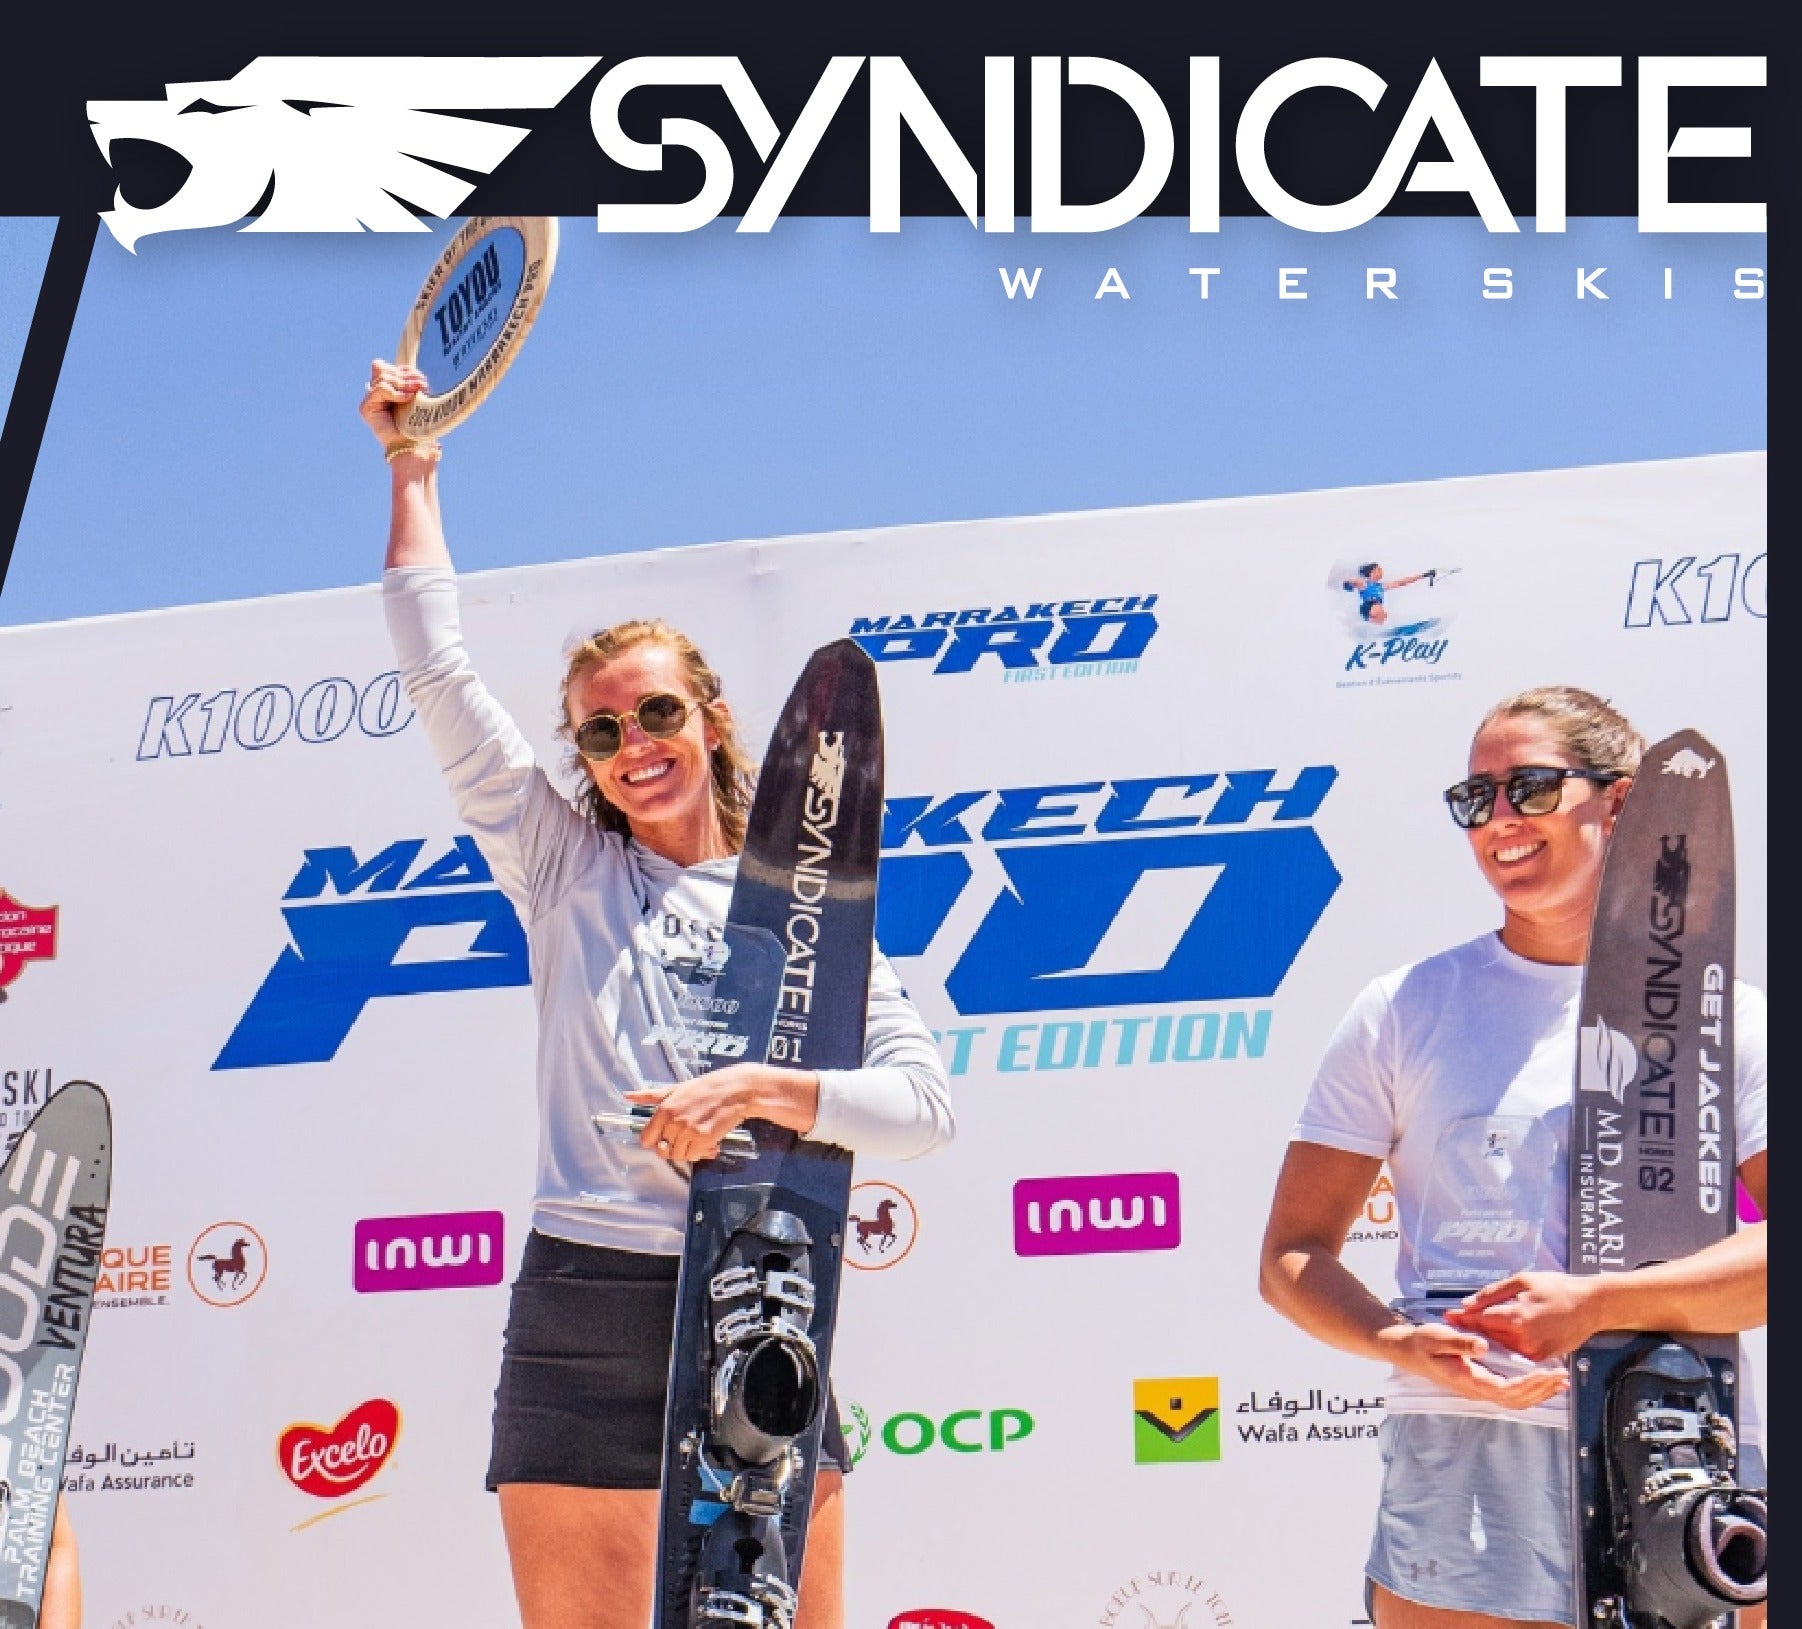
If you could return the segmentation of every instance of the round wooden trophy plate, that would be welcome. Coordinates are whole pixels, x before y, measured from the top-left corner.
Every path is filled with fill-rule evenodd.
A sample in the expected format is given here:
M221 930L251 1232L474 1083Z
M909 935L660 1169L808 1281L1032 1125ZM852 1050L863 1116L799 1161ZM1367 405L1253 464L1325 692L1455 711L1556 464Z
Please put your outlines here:
M395 409L396 428L414 440L440 435L462 422L482 404L511 364L536 319L554 268L558 226L555 217L470 217L435 261L414 303L395 355L401 364L418 366L426 375L429 386L407 406Z

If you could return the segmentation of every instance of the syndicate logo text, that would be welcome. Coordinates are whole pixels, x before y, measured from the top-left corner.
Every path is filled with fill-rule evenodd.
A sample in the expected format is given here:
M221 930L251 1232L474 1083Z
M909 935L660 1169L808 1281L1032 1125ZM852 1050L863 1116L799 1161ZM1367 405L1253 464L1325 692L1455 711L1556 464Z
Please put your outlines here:
M1132 672L1157 631L1156 593L1098 598L1030 601L997 605L854 617L850 636L878 662L926 661L934 674L966 674L979 669L1002 672L1010 681L1077 677Z
M504 1216L499 1210L361 1219L355 1224L353 1281L357 1292L372 1293L497 1285L503 1276Z
M1175 1171L1022 1179L1013 1186L1015 1253L1026 1256L1138 1252L1178 1248L1181 1241L1180 1182Z
M1532 216L1538 233L1565 230L1568 102L1627 82L1621 56L1483 56L1462 104L1436 59L1412 87L1393 87L1368 65L1329 55L1288 62L1257 82L1234 107L1222 103L1222 58L1197 55L1157 73L1164 89L1126 62L1097 56L1032 56L1024 66L1026 150L1016 150L1021 63L1001 54L981 59L981 109L956 108L956 132L901 56L830 57L785 135L738 56L636 56L609 63L590 93L587 118L600 153L622 171L663 176L656 201L596 205L597 228L617 232L686 232L705 226L742 197L739 166L762 168L736 229L754 233L771 229L824 142L866 141L870 228L900 231L904 128L968 221L989 233L1015 232L1017 178L1027 168L1031 231L1088 233L1112 230L1144 214L1171 185L1183 190L1192 232L1221 230L1223 185L1229 178L1262 212L1300 231L1344 232L1376 218L1401 191L1466 196L1490 233L1517 233L1519 216ZM192 171L174 196L149 209L128 204L122 188L102 218L128 249L149 232L232 224L268 203L250 231L418 230L404 199L446 216L531 132L467 112L555 108L603 59L576 57L421 57L257 58L230 80L169 85L162 100L89 102L94 139L111 162L121 141L155 142L182 154ZM1669 161L1744 158L1753 152L1749 125L1671 128L1671 92L1678 87L1756 88L1766 82L1762 56L1645 56L1636 61L1638 211L1642 231L1763 232L1764 204L1673 201ZM1381 157L1353 195L1333 203L1308 202L1284 185L1269 157L1269 129L1304 92L1322 109L1308 130L1315 144L1367 135L1371 112L1394 124ZM1063 195L1069 92L1113 98L1117 116L1137 127L1140 156L1132 177L1106 198L1076 204ZM1529 121L1536 150L1532 185L1506 197L1471 120L1488 131L1503 121ZM836 117L859 77L866 81L868 122ZM628 134L621 111L629 95L636 109L658 140ZM731 112L724 120L690 88L717 87ZM657 117L659 107L710 113L703 119ZM1630 119L1625 97L1603 104ZM1187 115L1181 136L1170 99ZM1351 93L1322 104L1319 90Z

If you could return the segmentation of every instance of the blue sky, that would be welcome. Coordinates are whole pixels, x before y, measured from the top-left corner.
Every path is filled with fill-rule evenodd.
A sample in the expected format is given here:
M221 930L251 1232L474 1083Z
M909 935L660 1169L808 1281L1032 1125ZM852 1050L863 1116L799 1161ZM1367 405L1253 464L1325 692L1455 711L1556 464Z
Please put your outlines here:
M467 569L696 542L1754 449L1765 446L1765 303L1733 299L1733 268L1765 265L1764 239L1640 236L1631 220L1577 220L1565 235L1491 237L1474 221L1384 220L1350 233L1316 237L1261 220L1228 220L1220 235L1191 235L1181 220L1143 220L1103 236L986 237L959 220L907 219L899 236L872 236L863 220L782 219L768 236L737 236L728 222L685 236L602 237L588 220L565 220L551 298L516 367L481 413L451 435L444 477L453 551ZM146 238L134 257L101 232L0 610L3 625L366 582L380 569L386 477L354 410L370 356L391 351L438 235L295 237L206 230ZM0 228L0 383L11 379L49 223L7 220ZM1000 267L1042 267L1035 299L1004 297ZM1394 266L1399 299L1365 298L1365 267ZM1513 268L1513 300L1481 298L1484 266ZM1277 299L1280 267L1307 267L1307 301ZM1577 268L1598 268L1608 301L1576 297ZM1220 266L1205 304L1190 266ZM1112 266L1131 298L1095 294Z

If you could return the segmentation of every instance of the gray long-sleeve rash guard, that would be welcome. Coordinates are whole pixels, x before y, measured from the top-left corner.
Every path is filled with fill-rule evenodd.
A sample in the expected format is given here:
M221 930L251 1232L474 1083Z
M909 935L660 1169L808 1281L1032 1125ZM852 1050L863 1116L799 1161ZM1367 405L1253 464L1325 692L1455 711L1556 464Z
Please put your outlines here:
M449 567L408 567L384 573L384 609L404 681L462 818L525 925L538 1018L537 1077L540 1129L534 1227L559 1238L639 1252L673 1254L681 1251L687 1180L669 1163L626 1138L599 1138L589 1118L596 1110L624 1108L623 1091L677 1079L663 1046L651 1039L660 1017L640 969L659 962L670 940L696 948L719 929L729 905L736 860L710 861L686 869L592 824L550 782L521 731L476 676L461 640L457 579ZM819 1111L810 1137L863 1152L908 1159L947 1143L954 1131L947 1076L938 1049L887 960L878 953L872 966L863 1068L820 1071Z

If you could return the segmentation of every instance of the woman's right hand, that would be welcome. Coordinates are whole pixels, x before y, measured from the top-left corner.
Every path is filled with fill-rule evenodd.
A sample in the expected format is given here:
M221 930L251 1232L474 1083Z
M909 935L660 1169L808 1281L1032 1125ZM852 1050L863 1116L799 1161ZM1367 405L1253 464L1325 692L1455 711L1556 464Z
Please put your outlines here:
M1568 1376L1562 1365L1506 1378L1480 1363L1489 1345L1483 1338L1436 1323L1399 1322L1382 1330L1376 1337L1383 1353L1396 1367L1426 1379L1462 1397L1511 1409L1528 1409L1548 1400L1568 1388Z
M370 381L358 411L387 454L397 447L414 443L418 438L407 436L398 429L394 420L394 409L412 401L428 384L426 377L418 368L376 359L370 364Z

